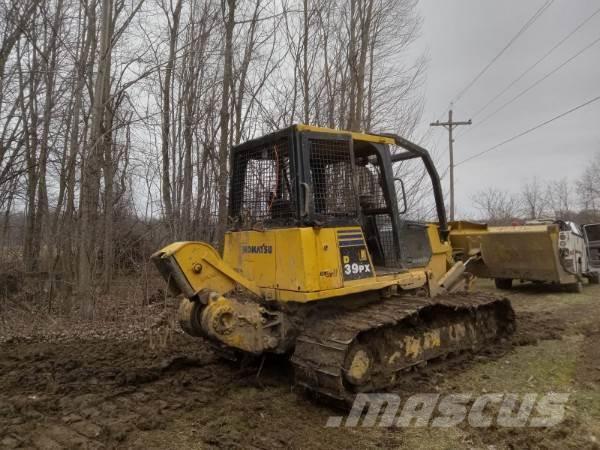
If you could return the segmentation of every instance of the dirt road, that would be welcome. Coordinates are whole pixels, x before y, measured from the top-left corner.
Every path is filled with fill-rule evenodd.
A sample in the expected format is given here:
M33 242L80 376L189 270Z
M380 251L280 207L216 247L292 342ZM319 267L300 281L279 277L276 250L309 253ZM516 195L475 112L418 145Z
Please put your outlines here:
M565 421L549 429L513 428L494 427L481 429L464 424L448 429L430 428L324 428L327 418L340 412L320 404L293 390L289 366L282 360L268 360L257 378L257 366L241 367L218 360L202 342L177 334L167 346L150 345L148 339L132 337L62 341L58 343L26 342L18 340L0 345L0 447L57 448L71 447L92 448L270 448L277 447L300 448L493 448L597 448L600 437L600 287L586 286L583 295L544 290L541 286L525 285L516 287L509 295L517 312L519 330L510 345L499 346L473 360L457 363L443 370L434 370L400 384L395 391L404 398L414 392L457 393L514 392L566 392L570 394ZM485 281L481 289L493 289Z

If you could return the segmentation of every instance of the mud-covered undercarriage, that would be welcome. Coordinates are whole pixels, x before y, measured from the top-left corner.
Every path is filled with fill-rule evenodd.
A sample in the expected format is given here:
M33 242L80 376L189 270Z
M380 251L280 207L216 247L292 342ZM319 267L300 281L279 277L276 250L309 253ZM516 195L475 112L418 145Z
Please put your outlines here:
M509 301L490 294L461 292L439 295L434 298L407 292L382 298L371 293L306 305L288 305L284 308L271 309L247 299L237 311L231 309L231 299L222 299L228 307L215 307L207 306L184 299L180 308L180 324L188 334L207 337L218 352L227 357L268 353L287 354L295 370L295 384L311 391L334 400L348 400L356 393L387 389L397 383L404 372L464 351L477 351L487 344L507 337L515 330L515 316ZM220 302L219 298L213 298L212 302Z

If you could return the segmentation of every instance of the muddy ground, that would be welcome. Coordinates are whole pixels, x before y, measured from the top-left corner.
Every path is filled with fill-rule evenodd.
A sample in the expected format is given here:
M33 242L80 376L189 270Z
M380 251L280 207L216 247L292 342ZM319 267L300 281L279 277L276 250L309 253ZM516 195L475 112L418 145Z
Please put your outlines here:
M216 358L203 342L169 330L167 321L157 323L144 331L81 335L77 337L61 334L47 342L38 337L4 336L0 349L0 447L55 448L271 448L275 447L298 448L597 448L600 437L600 286L586 286L583 294L572 294L533 285L515 287L509 294L517 313L519 330L510 343L499 345L480 355L406 380L394 390L404 399L412 393L490 393L499 392L532 393L565 392L570 394L564 421L551 428L474 428L465 423L451 428L325 428L326 419L341 412L321 404L293 389L291 369L285 360L267 360L260 373L255 365L240 366ZM491 284L482 281L480 289L491 290Z

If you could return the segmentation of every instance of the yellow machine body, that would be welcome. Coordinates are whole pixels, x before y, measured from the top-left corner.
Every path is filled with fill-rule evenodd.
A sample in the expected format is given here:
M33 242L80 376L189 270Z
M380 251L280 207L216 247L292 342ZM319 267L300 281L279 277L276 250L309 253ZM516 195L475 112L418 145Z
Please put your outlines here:
M170 260L171 266L177 268L189 287L184 294L188 297L194 297L203 289L224 294L230 292L237 284L266 300L303 303L396 286L404 290L416 289L437 282L449 269L451 250L448 243L440 241L436 224L428 225L432 256L426 267L380 272L373 266L370 255L366 248L361 249L360 256L363 263L364 276L356 280L344 281L343 272L349 266L353 270L352 264L340 254L339 236L349 232L363 235L360 227L347 227L315 229L306 227L252 231L230 232L226 233L223 259L210 245L200 242L178 242L170 245L157 252L153 258L162 260L163 265Z
M280 326L284 318L269 312L263 304L272 302L301 304L331 299L343 302L354 294L369 292L386 293L418 290L434 295L440 290L446 276L451 272L451 250L448 243L440 241L437 226L430 223L427 230L431 247L431 258L425 267L391 271L379 271L373 264L366 246L358 249L358 262L354 263L342 254L344 240L339 236L363 234L360 227L317 228L308 227L232 232L226 233L223 259L211 245L201 242L176 242L162 249L152 257L167 281L173 294L183 293L185 297L180 308L180 318L184 330L193 335L206 335L229 347L255 353L287 347L277 337L272 335L273 323ZM345 280L342 273L346 271L364 271L357 280ZM460 262L458 277L465 270Z

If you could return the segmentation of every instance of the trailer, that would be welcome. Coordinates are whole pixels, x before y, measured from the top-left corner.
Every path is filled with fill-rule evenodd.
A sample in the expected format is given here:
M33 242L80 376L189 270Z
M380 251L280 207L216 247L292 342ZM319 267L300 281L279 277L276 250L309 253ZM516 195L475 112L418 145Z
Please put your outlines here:
M493 226L464 221L451 223L450 239L457 258L469 264L469 272L478 277L494 279L497 289L511 289L514 280L561 285L574 292L582 292L582 283L586 278L591 283L598 283L600 270L600 224L592 224L581 227L571 221L556 220L552 221L535 220L519 226Z

